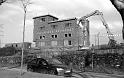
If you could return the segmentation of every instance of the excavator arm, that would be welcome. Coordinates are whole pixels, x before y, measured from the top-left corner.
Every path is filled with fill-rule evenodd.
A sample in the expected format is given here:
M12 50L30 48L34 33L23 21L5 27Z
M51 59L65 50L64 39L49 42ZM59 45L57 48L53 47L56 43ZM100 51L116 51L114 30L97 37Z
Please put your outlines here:
M104 26L105 26L108 36L109 40L108 45L111 47L115 47L116 43L115 39L114 41L114 36L113 35L109 29L109 27L104 18L103 17L103 13L98 10L95 10L95 11L85 16L81 17L78 21L79 21L78 24L79 25L81 21L81 24L83 20L84 21L89 17L97 15L99 15Z
M79 19L78 20L78 26L80 22L85 20L89 17L96 15L99 15L99 11L97 10L95 10L95 11L91 13L86 15L87 16L84 16Z
M109 27L104 18L103 19L103 15L104 14L100 13L101 20L106 29L108 35L109 41L108 43L109 47L115 47L116 46L116 42L113 35L109 29Z

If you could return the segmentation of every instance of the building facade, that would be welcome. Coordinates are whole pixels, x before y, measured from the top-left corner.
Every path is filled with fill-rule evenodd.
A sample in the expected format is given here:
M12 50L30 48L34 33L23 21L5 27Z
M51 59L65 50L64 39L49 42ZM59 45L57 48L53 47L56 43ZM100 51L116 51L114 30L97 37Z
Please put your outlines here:
M55 50L76 50L80 48L79 46L83 46L84 42L83 41L83 35L82 26L81 28L78 24L77 26L77 20L76 18L72 18L60 20L58 18L51 15L45 15L43 16L36 17L32 18L34 19L34 25L33 36L33 40L35 43L36 47L40 48L42 50L52 50L50 49ZM87 23L90 23L88 21L87 21ZM88 25L90 24L88 24L86 24Z
M4 45L6 46L4 47L13 47L17 49L22 49L22 47L23 43L9 43ZM24 42L24 49L30 49L31 47L31 43L29 42Z

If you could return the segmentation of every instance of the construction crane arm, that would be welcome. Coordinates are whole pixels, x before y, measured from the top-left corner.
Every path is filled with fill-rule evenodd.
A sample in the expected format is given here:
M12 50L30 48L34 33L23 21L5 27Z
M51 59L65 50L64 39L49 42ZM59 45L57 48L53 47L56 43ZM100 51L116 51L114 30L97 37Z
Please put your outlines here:
M99 14L101 18L101 20L106 29L108 36L109 39L113 39L114 41L114 37L110 30L108 25L103 17L103 15L104 14L100 13Z
M104 18L103 19L103 15L104 14L100 13L101 20L106 29L108 36L109 40L108 45L111 47L115 47L116 46L116 42L113 35L109 29L109 27Z
M91 13L86 15L86 16L81 17L79 20L79 22L86 19L87 18L91 16L98 15L99 15L99 10L95 10L95 11Z
M103 13L98 10L95 10L95 11L87 15L80 18L78 24L79 26L80 22L81 22L81 23L89 17L96 15L99 15L101 18L101 20L106 29L108 35L109 41L108 45L113 47L114 45L115 47L116 41L115 42L114 37L110 30L109 31L109 27L105 20L103 16Z

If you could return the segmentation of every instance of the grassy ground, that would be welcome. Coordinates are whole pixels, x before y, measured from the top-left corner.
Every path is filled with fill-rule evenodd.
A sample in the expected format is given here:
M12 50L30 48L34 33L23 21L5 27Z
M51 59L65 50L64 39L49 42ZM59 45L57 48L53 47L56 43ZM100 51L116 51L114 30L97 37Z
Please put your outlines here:
M12 70L0 69L0 78L65 78L63 76L59 76L53 75L43 74L31 72L24 72L22 76L20 75L20 71L16 70Z
M100 73L111 74L124 75L124 71L117 70L113 68L101 66L96 66L98 67L94 67L93 69L90 67L85 68L85 72L89 72Z

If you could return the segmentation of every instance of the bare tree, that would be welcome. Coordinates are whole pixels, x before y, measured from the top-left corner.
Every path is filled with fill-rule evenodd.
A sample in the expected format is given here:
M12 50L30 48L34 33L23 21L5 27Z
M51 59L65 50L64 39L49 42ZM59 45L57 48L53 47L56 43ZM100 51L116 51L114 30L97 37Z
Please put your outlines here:
M122 18L123 24L122 32L123 38L124 41L124 0L110 0L111 2L120 14Z
M22 51L21 64L21 76L23 74L22 70L23 64L23 57L24 49L24 45L25 39L24 41L25 37L25 32L26 20L27 11L27 7L30 3L31 5L30 0L20 0L22 4L24 12L24 16L23 25L23 40L22 47Z

